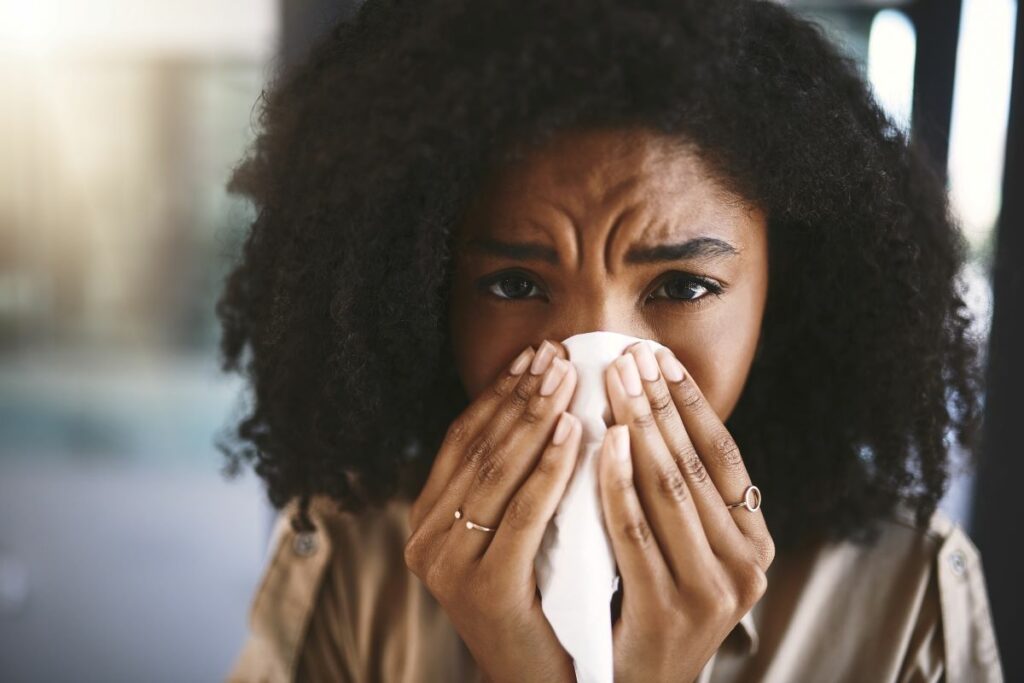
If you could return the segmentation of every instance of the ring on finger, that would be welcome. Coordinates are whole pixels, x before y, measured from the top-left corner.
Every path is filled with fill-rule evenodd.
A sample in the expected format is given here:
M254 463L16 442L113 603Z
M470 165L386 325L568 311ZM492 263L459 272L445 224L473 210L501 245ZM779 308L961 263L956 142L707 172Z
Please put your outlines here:
M467 529L469 529L490 532L496 531L496 529L478 524L466 518L465 525ZM457 519L461 519L464 515L461 504L455 511L454 516Z
M743 507L752 512L757 511L761 505L762 495L758 487L750 484L744 492L743 500L737 503L729 504L726 507L730 509L738 507Z

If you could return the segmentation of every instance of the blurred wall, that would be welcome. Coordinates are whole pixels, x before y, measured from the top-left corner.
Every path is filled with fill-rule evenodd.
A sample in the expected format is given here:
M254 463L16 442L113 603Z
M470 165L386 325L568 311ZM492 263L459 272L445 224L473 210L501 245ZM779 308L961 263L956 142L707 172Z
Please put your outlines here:
M0 681L194 681L222 679L242 643L250 600L264 560L267 514L261 487L251 474L225 481L213 439L242 399L240 383L217 370L214 300L252 214L249 206L223 191L228 173L251 138L251 111L276 55L279 14L272 0L182 0L140 3L129 0L35 0L0 4Z

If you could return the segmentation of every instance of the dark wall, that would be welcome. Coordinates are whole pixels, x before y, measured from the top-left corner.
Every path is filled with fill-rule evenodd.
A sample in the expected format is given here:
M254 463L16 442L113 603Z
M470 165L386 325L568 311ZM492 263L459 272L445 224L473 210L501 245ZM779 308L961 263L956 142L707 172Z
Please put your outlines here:
M997 225L993 278L994 309L989 345L985 442L976 485L973 536L982 556L1006 681L1024 681L1024 654L1019 646L1024 640L1024 633L1019 616L1024 610L1021 586L1020 522L1016 519L1019 510L1020 484L1024 479L1024 438L1018 430L1024 416L1024 401L1021 396L1024 385L1024 278L1024 154L1021 129L1024 112L1024 9L1018 3L1014 63L1002 194L1003 204Z

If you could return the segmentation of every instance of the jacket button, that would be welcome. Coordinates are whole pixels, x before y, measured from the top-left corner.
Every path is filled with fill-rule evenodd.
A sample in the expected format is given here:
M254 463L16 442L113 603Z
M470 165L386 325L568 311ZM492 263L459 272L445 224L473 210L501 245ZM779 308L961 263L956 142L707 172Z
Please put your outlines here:
M292 549L295 554L304 557L309 556L315 553L317 549L317 540L314 532L300 532L295 535L292 542Z
M963 576L966 572L967 565L964 553L960 550L955 550L949 555L948 560L953 573L958 576Z

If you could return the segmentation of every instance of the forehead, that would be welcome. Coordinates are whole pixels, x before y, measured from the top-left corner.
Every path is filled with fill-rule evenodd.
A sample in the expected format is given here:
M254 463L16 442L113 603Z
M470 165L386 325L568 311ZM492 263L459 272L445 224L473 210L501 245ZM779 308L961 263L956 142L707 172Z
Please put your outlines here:
M743 224L750 221L751 208L714 178L691 144L641 129L598 129L563 133L520 160L501 169L485 183L468 214L462 233L468 236L517 237L547 241L554 232L573 230L581 240L609 237L612 225L633 241L653 242L663 238L710 233L741 242Z

